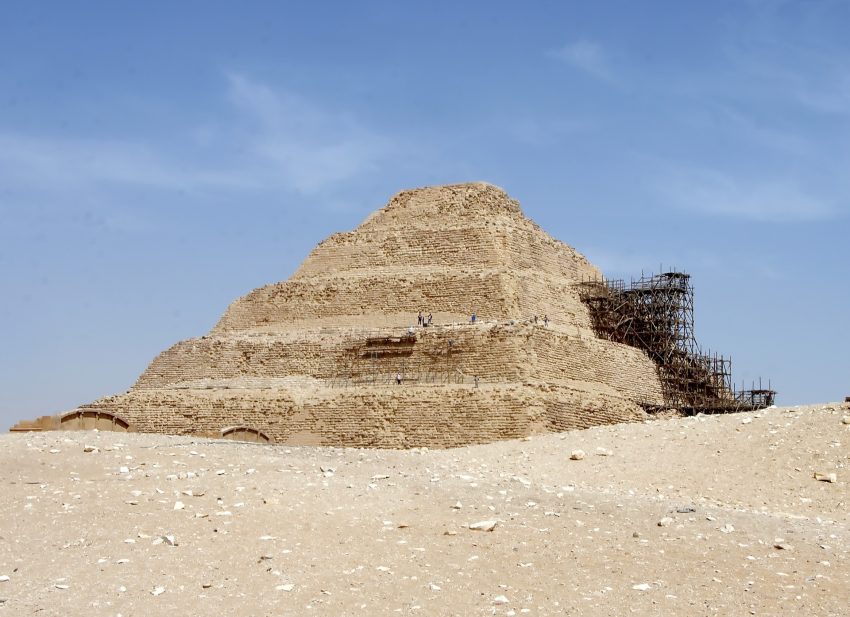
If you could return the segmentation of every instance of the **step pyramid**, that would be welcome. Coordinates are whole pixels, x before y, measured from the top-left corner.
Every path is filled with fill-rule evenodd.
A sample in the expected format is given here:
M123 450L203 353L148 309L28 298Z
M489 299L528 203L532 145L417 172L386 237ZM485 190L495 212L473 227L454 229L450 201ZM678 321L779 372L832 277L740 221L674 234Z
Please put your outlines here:
M663 403L656 364L640 349L596 337L589 312L579 295L580 282L600 278L602 273L571 247L549 236L523 214L519 204L499 188L484 182L403 190L351 232L334 234L319 244L290 279L259 288L233 302L208 335L179 342L156 357L127 393L106 397L53 419L53 428L112 422L119 430L226 437L274 443L390 447L448 447L646 418L642 405Z

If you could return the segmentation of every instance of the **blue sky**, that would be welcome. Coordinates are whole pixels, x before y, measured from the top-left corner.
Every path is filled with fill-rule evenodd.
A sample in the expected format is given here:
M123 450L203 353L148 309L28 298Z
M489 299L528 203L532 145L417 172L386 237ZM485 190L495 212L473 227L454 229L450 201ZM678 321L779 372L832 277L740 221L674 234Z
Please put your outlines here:
M613 278L675 265L695 276L697 336L704 347L732 355L737 380L770 377L782 404L835 400L850 395L848 245L850 226L850 5L845 2L404 2L76 2L3 2L0 13L0 431L22 418L60 411L128 388L155 355L175 341L205 333L233 299L262 284L287 278L316 243L333 232L350 229L402 188L482 179L504 187L545 230L583 252Z

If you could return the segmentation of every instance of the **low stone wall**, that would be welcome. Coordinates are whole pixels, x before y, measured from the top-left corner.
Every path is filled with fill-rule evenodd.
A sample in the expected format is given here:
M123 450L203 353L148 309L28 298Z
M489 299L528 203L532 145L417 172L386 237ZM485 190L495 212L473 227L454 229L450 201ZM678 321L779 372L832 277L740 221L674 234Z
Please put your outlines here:
M440 448L459 446L608 423L639 420L647 417L635 405L617 397L573 389L511 385L488 385L477 388L469 385L403 386L396 387L359 387L320 391L312 400L296 402L295 398L280 391L220 390L140 390L100 400L83 408L108 411L126 417L137 431L219 437L225 427L242 426L257 429L276 443L398 448L421 446Z

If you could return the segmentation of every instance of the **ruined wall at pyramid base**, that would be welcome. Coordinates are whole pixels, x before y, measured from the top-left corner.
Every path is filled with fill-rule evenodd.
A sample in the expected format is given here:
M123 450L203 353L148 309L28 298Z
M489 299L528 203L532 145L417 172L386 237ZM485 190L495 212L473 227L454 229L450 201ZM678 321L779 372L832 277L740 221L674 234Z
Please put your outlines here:
M647 416L638 405L615 395L574 388L546 385L482 384L477 388L470 384L419 385L398 386L361 386L335 389L321 388L314 390L307 400L297 400L304 392L285 393L279 389L139 390L100 400L81 409L113 413L127 420L135 431L220 437L223 429L236 426L257 428L273 442L284 444L398 448L419 447L446 448L614 423L645 420Z

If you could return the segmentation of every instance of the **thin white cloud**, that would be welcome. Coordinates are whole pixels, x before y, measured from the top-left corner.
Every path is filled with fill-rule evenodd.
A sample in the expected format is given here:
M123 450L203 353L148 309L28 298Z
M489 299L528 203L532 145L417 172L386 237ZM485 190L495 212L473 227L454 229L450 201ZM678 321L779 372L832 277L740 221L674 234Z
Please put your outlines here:
M261 130L250 136L248 146L259 158L274 166L277 172L288 184L305 193L317 192L328 186L380 169L381 163L389 158L393 150L391 142L363 126L348 113L324 110L296 95L278 91L241 75L230 73L228 77L229 85L229 98L236 107L244 112L248 121L256 121Z
M625 251L619 248L599 246L583 246L581 249L583 254L608 277L615 278L636 276L643 272L648 272L659 265L658 254L653 256L635 251Z
M756 114L744 112L730 105L721 103L717 104L707 103L707 108L713 111L722 122L723 130L734 135L743 142L751 144L760 148L767 152L778 152L782 157L804 158L811 159L817 157L821 153L823 145L817 143L797 127L787 121L780 126L766 122Z
M614 75L605 52L601 45L587 40L578 40L559 49L548 52L548 56L563 62L598 79L606 81L613 81Z
M169 158L149 146L131 141L61 138L10 133L2 133L0 137L0 178L7 189L36 189L40 192L77 190L96 187L109 188L114 185L120 185L159 189L186 190L228 188L246 188L245 178L227 170L204 169Z
M349 113L325 110L319 105L240 75L229 73L225 96L231 107L212 122L186 130L192 138L181 142L179 136L165 143L146 142L137 138L121 139L80 138L25 134L0 130L0 186L17 194L108 192L120 187L193 192L263 190L315 193L333 191L343 182L379 169L392 152L391 142L358 123Z
M727 81L735 80L739 85L738 96L759 100L767 98L776 103L791 104L812 113L845 116L850 113L850 57L846 52L808 47L791 46L786 43L772 41L757 49L736 48L729 51L729 59L734 68ZM717 88L723 88L722 82Z
M656 177L652 187L669 206L707 215L775 223L813 221L832 218L837 211L832 204L801 187L794 179L787 177L760 179L736 177L733 173L707 168L670 166Z

